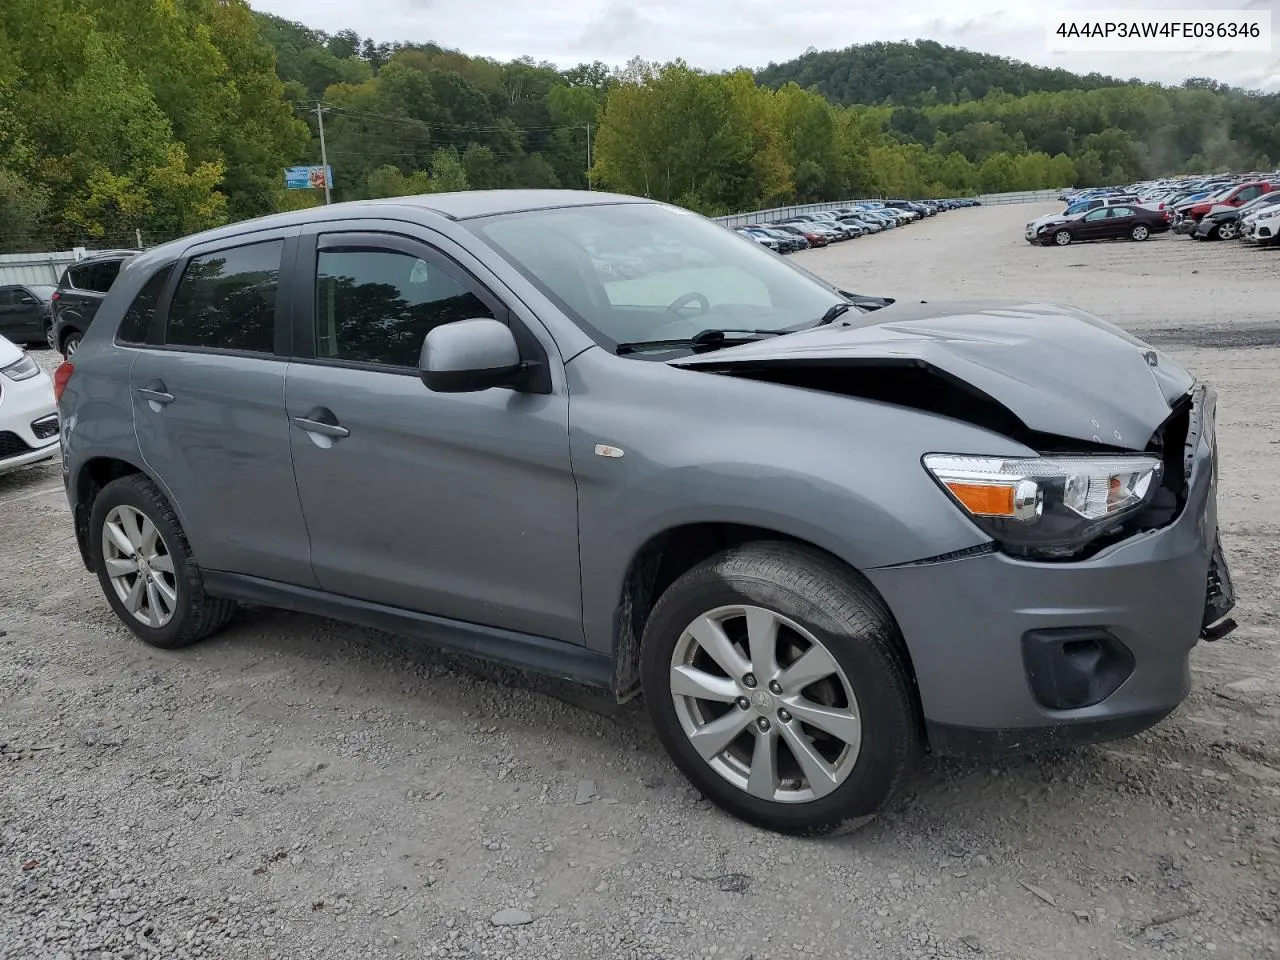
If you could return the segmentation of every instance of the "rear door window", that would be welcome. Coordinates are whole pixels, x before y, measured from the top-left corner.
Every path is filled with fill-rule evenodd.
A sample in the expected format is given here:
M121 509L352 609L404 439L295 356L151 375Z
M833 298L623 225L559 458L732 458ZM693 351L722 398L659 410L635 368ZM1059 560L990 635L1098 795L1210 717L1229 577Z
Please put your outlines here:
M189 261L174 293L167 317L165 340L167 345L270 354L274 351L276 307L283 240L271 240L199 255Z

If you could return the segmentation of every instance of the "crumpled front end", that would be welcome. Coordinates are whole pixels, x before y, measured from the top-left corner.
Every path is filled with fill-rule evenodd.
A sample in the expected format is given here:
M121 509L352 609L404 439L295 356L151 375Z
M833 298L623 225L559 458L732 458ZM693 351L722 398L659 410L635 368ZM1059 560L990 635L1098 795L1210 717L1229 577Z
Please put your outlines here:
M1019 559L997 549L865 571L897 617L914 665L932 750L946 755L986 755L1027 751L1129 735L1162 719L1184 699L1189 689L1189 652L1200 638L1215 639L1235 625L1227 619L1236 599L1219 537L1216 500L1217 456L1214 392L1201 384L1181 403L1151 442L1165 446L1166 482L1178 496L1178 507L1163 525L1130 533L1084 560L1050 563Z

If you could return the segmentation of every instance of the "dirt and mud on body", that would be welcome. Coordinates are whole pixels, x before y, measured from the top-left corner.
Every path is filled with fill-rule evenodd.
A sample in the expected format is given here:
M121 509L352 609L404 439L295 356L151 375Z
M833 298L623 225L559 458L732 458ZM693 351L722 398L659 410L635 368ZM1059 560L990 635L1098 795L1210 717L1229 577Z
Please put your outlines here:
M730 819L690 792L663 753L636 702L622 707L567 686L459 663L390 637L297 614L246 610L215 640L173 655L141 647L115 619L77 554L56 464L0 479L0 957L327 958L782 958L999 958L1031 960L1262 958L1280 955L1280 578L1275 570L1280 536L1280 349L1242 341L1241 331L1275 329L1280 255L1176 238L1043 248L1024 243L1021 226L1038 211L1012 205L953 211L912 227L796 255L800 263L857 292L920 299L993 298L1073 303L1144 336L1219 389L1220 522L1238 597L1235 633L1193 651L1191 697L1164 723L1129 741L990 764L926 761L888 813L859 831L823 841L786 840Z

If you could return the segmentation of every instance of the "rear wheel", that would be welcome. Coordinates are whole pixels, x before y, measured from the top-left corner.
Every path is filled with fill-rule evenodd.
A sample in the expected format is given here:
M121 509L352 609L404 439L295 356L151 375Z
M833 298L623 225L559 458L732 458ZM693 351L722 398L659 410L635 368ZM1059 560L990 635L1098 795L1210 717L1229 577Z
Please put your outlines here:
M52 322L47 322L44 326L43 330L46 344L50 350L57 351L58 348Z
M1130 238L1135 241L1145 241L1150 235L1150 230L1145 224L1135 224L1130 231Z
M152 482L138 473L109 482L94 500L90 522L90 544L101 589L118 617L146 644L170 650L189 645L225 626L237 609L233 601L211 597L204 593L203 579L172 507Z
M70 360L78 350L83 335L78 331L72 331L63 338L62 349L62 353L65 359Z
M818 834L873 815L888 801L918 756L921 743L909 670L898 632L883 602L859 576L823 554L786 544L764 543L732 549L686 572L662 595L646 626L642 648L642 678L647 705L660 738L680 770L705 795L726 811L753 824L787 833Z
M1056 245L1061 246L1069 245L1072 241L1072 237L1069 231L1065 230L1061 230L1054 234L1053 241Z

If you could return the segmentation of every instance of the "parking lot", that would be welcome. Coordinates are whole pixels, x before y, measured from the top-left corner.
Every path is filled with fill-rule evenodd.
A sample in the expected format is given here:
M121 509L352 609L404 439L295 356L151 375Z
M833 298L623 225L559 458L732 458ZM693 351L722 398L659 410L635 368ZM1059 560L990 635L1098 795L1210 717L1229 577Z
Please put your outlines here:
M766 834L718 812L686 786L650 732L640 704L619 706L565 685L455 660L381 634L283 612L244 610L224 634L180 653L146 649L116 620L76 550L56 464L0 478L0 957L308 957L752 958L1255 958L1280 955L1280 651L1277 645L1280 441L1280 252L1160 236L1144 242L1030 247L1021 227L1056 204L958 209L901 229L796 254L793 261L854 291L903 299L1010 298L1074 302L1148 339L1218 386L1222 533L1240 598L1237 632L1193 653L1193 694L1165 723L1130 741L990 764L926 761L888 813L859 832L812 842Z

